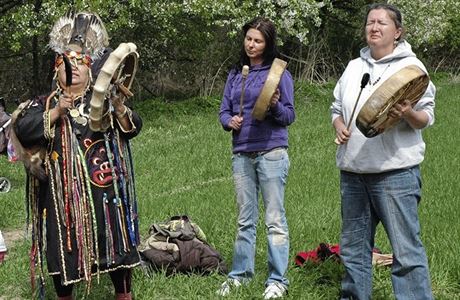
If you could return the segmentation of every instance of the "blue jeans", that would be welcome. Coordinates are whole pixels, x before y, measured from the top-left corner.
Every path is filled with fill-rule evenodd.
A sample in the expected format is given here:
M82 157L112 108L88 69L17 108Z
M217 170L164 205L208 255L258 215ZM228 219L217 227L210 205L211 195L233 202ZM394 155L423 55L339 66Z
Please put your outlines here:
M265 207L265 224L267 229L268 247L268 265L269 277L265 283L278 282L287 287L289 283L285 275L288 266L289 254L289 238L284 206L284 192L289 166L289 158L286 149L280 148L252 158L243 154L234 154L233 159L233 175L237 197L238 213L238 230L234 248L232 271L228 274L229 278L237 279L244 282L250 280L254 274L254 268L256 237L256 227L258 220L258 195L260 189Z
M391 244L393 253L392 276L393 289L396 299L433 299L426 254L420 236L420 227L417 209L421 196L421 182L419 166L377 174L358 174L342 171L341 176L342 218L341 249L341 257L345 267L345 275L342 281L342 299L371 299L372 291L372 250L374 246L374 239L377 225L381 221Z

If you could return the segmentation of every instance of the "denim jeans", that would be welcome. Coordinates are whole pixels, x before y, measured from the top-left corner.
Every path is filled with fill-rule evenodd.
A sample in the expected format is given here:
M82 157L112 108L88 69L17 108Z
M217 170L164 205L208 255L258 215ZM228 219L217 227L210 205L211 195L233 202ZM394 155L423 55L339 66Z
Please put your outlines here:
M254 274L254 268L256 237L256 227L258 220L258 195L260 190L262 195L265 211L265 224L267 229L268 247L268 267L269 277L265 283L278 282L287 287L289 282L285 276L287 270L289 257L289 238L284 206L284 192L289 166L289 158L286 149L276 149L264 154L258 155L252 158L243 154L233 154L233 175L237 199L238 211L238 229L234 249L232 269L229 274L229 278L237 279L243 282L250 280Z
M417 209L421 196L421 182L419 166L377 174L358 174L342 171L341 176L342 218L341 249L341 257L345 267L345 275L342 281L342 299L371 299L372 291L372 250L374 246L374 239L377 225L381 221L391 244L393 253L392 276L393 289L396 299L433 299L426 254L420 236L420 227Z

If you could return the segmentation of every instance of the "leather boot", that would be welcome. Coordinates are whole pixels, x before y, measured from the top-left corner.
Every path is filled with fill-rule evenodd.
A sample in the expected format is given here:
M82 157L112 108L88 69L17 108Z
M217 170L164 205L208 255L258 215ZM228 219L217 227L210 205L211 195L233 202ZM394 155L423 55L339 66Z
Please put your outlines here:
M131 293L116 293L116 300L132 300L132 298Z

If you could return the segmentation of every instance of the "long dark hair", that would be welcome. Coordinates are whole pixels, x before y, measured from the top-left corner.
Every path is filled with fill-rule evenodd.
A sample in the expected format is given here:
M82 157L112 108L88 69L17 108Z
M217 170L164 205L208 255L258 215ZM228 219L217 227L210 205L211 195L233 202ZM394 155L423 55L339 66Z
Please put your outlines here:
M367 11L365 15L364 20L363 32L365 32L365 30L369 13L373 10L379 9L383 9L387 11L390 18L394 21L396 28L400 29L402 30L400 35L397 39L397 41L401 41L404 40L405 34L405 29L403 26L402 19L402 15L400 11L397 7L390 4L382 3L376 3L369 5Z
M277 35L275 26L272 21L267 18L261 17L256 17L247 23L242 27L243 41L242 47L241 47L239 60L235 67L241 69L243 65L250 65L250 60L246 53L244 45L244 40L249 29L255 29L261 32L264 37L265 41L265 48L263 54L263 65L271 65L274 59L279 56L279 53L276 45L276 41Z

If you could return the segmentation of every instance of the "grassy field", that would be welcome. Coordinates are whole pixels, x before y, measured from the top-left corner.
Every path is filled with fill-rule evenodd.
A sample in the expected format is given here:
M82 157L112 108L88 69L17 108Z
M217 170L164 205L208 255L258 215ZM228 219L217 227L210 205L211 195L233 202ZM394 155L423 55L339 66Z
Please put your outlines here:
M231 146L230 134L222 130L217 118L219 99L193 99L182 103L165 103L159 100L135 103L135 107L142 115L144 122L143 132L133 142L141 223L141 234L145 237L151 224L178 214L187 214L203 229L212 245L222 254L230 267L236 226L236 207L230 166ZM333 85L317 86L296 83L296 103L297 119L290 129L290 153L291 165L286 194L286 205L291 241L291 262L288 274L291 283L289 293L289 299L338 299L342 265L330 261L317 265L308 265L303 268L294 268L293 259L296 253L316 248L320 242L335 243L339 242L340 222L340 203L333 131L330 125L329 110ZM458 126L460 85L458 77L436 76L434 81L438 89L436 119L435 125L424 132L427 147L426 160L422 165L423 197L419 210L422 227L422 237L428 254L435 299L460 299L460 229L458 218L460 207L460 188L458 138ZM140 269L136 269L134 276L134 299L216 299L215 292L225 278L216 274L210 276L180 275L170 277L157 273L148 276ZM20 238L8 245L9 253L5 262L0 265L0 299L31 299L28 253L30 238ZM24 176L21 164L10 164L3 155L0 159L0 176L7 176L12 181L12 191L0 195L0 230L7 234L19 231L22 235L25 224L24 193ZM248 286L231 295L228 299L260 299L264 289L264 282L267 276L265 228L261 219L258 228L255 278ZM393 299L389 268L380 267L374 269L373 299ZM95 284L87 299L113 299L112 285L104 275L99 285ZM392 251L383 231L380 227L376 239L376 246L386 253ZM75 290L76 300L85 297L82 284ZM47 298L54 299L52 283L47 280Z

